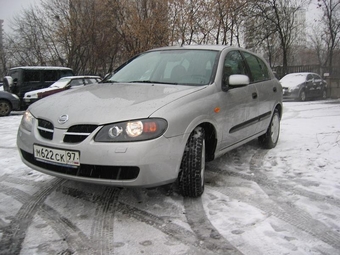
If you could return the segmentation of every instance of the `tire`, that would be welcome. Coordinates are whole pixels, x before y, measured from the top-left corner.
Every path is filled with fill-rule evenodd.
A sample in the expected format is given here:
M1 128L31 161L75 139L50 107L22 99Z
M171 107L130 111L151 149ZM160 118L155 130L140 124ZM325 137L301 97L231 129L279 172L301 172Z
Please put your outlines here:
M205 160L205 133L203 127L197 127L192 133L189 138L186 145L181 164L180 170L181 170L178 178L179 190L181 194L185 197L198 197L202 195L204 191Z
M4 116L8 116L10 113L12 109L12 107L10 103L8 101L4 100L0 100L0 117Z
M306 101L306 94L304 90L302 91L301 92L299 98L300 101Z
M280 116L278 111L276 110L275 110L268 128L266 133L263 135L258 138L260 139L258 139L262 147L266 149L270 149L275 147L278 141L280 132Z

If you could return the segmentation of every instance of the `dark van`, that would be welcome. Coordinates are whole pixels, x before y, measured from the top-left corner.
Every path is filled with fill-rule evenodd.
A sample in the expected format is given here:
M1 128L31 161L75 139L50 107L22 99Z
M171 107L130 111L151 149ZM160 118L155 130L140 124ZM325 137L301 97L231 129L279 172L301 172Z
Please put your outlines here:
M26 107L22 99L25 93L34 90L48 87L55 82L61 78L67 76L73 76L74 74L71 68L64 67L44 66L24 66L20 67L16 67L9 69L8 76L4 77L4 90L17 95L20 99L22 108Z

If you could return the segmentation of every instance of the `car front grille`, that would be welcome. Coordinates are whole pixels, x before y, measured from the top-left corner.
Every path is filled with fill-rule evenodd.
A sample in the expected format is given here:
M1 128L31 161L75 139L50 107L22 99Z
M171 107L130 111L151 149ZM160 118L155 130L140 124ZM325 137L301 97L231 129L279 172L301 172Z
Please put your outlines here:
M97 127L97 125L74 125L76 126L71 126L66 133L63 140L66 143L79 143L86 139Z
M51 140L53 139L54 127L52 123L46 120L40 119L38 119L38 129L39 133L42 137L46 139Z
M69 128L65 134L63 140L66 143L79 143L86 139L98 126L96 125L74 125ZM38 129L40 136L41 136L46 139L51 140L53 139L54 129L54 125L50 122L46 120L40 119L38 119Z
M78 176L93 179L121 180L132 180L137 178L140 171L139 167L133 166L114 166L96 165L92 165L82 164L76 168L70 167L51 164L45 162L37 161L34 157L34 155L23 150L21 150L21 154L25 160L34 165L53 172L67 175Z

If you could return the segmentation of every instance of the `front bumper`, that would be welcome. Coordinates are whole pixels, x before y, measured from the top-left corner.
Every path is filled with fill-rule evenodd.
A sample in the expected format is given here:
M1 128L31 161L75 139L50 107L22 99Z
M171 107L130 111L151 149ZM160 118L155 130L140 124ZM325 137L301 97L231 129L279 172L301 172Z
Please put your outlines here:
M283 99L298 99L299 97L299 91L298 89L292 90L291 90L287 88L283 88Z
M95 132L80 143L72 144L64 143L61 138L64 134L65 130L55 129L55 134L52 140L48 140L40 136L36 128L29 132L19 127L17 138L17 145L23 162L28 166L34 169L47 174L67 179L84 182L122 187L153 187L175 182L178 176L181 160L185 145L185 140L183 136L171 138L160 137L153 140L139 142L121 143L99 143L94 141ZM80 152L80 166L75 168L38 161L33 157L33 144L36 144L47 147L68 150L75 150Z
M24 101L26 106L28 106L39 100L38 98L23 98L23 102Z

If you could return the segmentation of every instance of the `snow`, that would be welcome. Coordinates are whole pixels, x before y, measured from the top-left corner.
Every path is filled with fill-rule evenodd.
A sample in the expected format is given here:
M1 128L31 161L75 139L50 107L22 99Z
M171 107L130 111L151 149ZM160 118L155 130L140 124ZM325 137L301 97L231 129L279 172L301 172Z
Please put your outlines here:
M0 254L6 254L6 240L13 240L12 251L22 254L220 254L340 254L340 99L302 102L285 102L279 142L275 149L267 150L260 149L255 140L207 164L205 193L198 199L183 198L175 191L169 195L163 188L149 190L139 189L117 189L57 179L31 169L21 162L16 146L16 134L23 112L14 112L9 116L0 119ZM17 234L13 229L12 235L6 234L17 226L21 226Z

